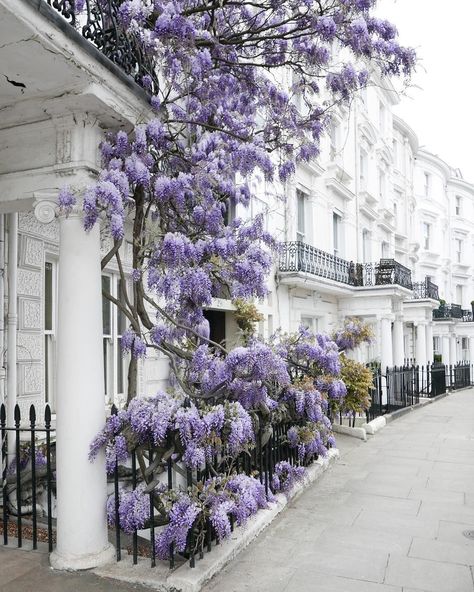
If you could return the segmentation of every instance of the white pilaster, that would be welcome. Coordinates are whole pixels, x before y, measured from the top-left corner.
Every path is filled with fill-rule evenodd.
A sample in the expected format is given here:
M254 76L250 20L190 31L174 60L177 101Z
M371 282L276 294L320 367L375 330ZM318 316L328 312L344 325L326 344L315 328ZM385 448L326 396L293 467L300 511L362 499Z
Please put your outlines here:
M392 324L391 319L386 317L380 318L380 329L381 341L380 345L381 357L381 362L382 372L385 372L386 367L393 367L392 333L391 324Z
M426 326L426 356L427 362L432 363L434 358L433 343L433 324L429 322Z
M442 343L442 363L446 365L450 365L451 361L450 352L450 339L449 335L444 335L441 337Z
M450 364L455 365L458 360L457 347L457 339L455 335L450 335Z
M427 361L427 357L426 354L427 350L426 339L426 323L418 323L416 330L416 343L415 354L416 364L422 366L426 365Z
M99 229L97 225L89 232L84 232L82 213L74 212L68 217L60 216L60 242L58 308L57 437L57 547L50 559L52 566L57 569L89 569L103 564L113 559L113 547L108 543L106 517L106 484L105 458L103 451L94 462L89 462L88 455L90 444L105 422L102 343L102 310Z
M393 362L395 366L402 366L404 361L404 348L403 325L403 316L397 315L394 322L393 327Z

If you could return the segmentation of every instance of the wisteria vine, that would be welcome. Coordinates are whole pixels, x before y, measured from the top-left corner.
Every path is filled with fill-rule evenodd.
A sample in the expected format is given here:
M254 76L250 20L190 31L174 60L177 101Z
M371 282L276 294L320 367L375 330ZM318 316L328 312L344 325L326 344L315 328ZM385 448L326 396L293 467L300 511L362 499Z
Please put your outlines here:
M276 245L259 216L246 221L232 214L250 204L252 179L263 178L278 191L293 175L299 163L316 159L334 109L368 84L373 70L381 76L409 76L415 65L414 51L399 45L395 26L373 15L374 0L265 0L259 2L212 0L122 0L118 13L118 25L138 42L156 66L141 82L150 95L150 114L131 131L111 130L101 145L103 164L96 183L83 192L64 187L58 201L67 213L80 201L87 231L103 218L113 244L101 263L104 268L114 257L124 285L123 244L128 232L132 247L132 290L116 298L105 292L127 319L128 329L122 336L122 347L133 355L129 371L127 408L111 418L91 446L91 459L105 446L109 471L126 462L132 450L138 457L143 483L139 490L121 492L119 526L128 530L146 526L152 520L163 527L156 541L160 556L166 556L171 544L184 551L190 530L201 543L209 520L219 539L229 535L229 515L241 523L268 502L257 468L250 463L250 475L239 472L237 459L267 445L276 425L284 425L284 438L300 466L279 464L272 484L274 491L287 489L302 476L300 468L334 444L329 411L347 392L341 377L340 353L371 337L359 323L352 321L334 336L316 335L302 328L296 335L276 335L266 343L248 334L243 345L230 350L210 340L210 328L204 312L216 297L242 301L264 296ZM174 388L151 397L137 398L137 361L151 349L168 357ZM169 459L195 475L192 487L164 490L161 476ZM153 516L144 500L150 493L155 501ZM85 4L76 0L77 11ZM203 469L207 477L196 477Z

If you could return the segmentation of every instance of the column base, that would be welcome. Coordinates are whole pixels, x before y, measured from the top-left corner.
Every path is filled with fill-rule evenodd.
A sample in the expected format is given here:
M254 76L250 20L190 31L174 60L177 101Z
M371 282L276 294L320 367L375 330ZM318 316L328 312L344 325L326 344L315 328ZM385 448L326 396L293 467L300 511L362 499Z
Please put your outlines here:
M115 559L115 549L112 544L108 544L101 552L81 555L77 555L61 554L56 550L51 553L49 558L51 567L56 570L70 571L74 571L91 569L103 566L111 562Z

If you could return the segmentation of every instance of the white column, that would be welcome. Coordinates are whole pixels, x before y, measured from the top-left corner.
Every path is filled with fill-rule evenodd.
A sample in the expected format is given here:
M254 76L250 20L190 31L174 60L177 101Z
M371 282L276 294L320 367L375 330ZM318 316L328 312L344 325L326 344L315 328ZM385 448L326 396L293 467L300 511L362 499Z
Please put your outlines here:
M393 327L393 362L395 366L402 366L404 362L404 347L403 324L403 317L397 315L394 322Z
M441 337L442 343L442 363L446 365L450 365L451 361L450 352L450 339L449 335L444 335Z
M7 426L14 427L14 409L17 402L17 336L18 322L17 299L17 280L18 258L18 213L12 213L8 215L8 303L7 326L7 420ZM15 451L15 444L14 433L10 432L8 439L8 451L9 455L13 455Z
M434 358L433 349L433 324L429 322L426 326L426 356L427 362L428 362L432 363Z
M393 367L392 335L391 324L391 318L381 318L380 322L381 332L381 341L380 345L381 351L381 362L382 372L384 373L387 367Z
M469 341L469 360L472 365L474 362L474 338L470 336Z
M427 349L426 342L426 327L425 323L418 323L416 330L416 345L415 352L416 364L422 366L426 365L427 361L426 354Z
M450 338L450 364L455 365L458 360L457 349L457 339L455 335L451 335Z
M113 559L114 549L108 542L106 518L106 485L105 457L103 451L93 463L88 460L89 445L105 423L102 341L102 310L99 229L97 225L89 232L84 232L82 214L74 211L68 218L60 216L60 242L58 307L57 439L57 548L50 558L51 564L55 569L86 569L96 567Z

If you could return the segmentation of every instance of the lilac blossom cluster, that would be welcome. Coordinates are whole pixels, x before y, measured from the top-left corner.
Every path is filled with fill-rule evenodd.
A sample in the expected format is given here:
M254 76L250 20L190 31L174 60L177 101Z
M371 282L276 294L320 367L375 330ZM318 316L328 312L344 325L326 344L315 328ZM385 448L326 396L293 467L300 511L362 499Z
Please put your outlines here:
M24 470L28 465L32 459L31 446L28 442L28 444L21 445L19 455L19 468L20 472ZM44 466L48 463L47 462L45 447L44 445L37 445L35 448L35 454L34 461L37 468ZM7 471L7 475L12 475L16 473L17 467L17 463L15 459L10 462Z
M351 318L346 320L343 327L334 333L333 338L339 349L343 351L353 349L364 342L370 344L374 338L373 332L369 326L356 318Z
M156 545L157 555L162 559L168 558L171 544L177 550L181 552L185 550L190 529L195 527L203 533L210 525L214 530L218 539L223 540L231 534L231 518L235 520L238 525L242 525L259 510L268 506L268 502L273 499L270 493L266 495L264 486L256 478L241 474L233 474L227 477L217 477L207 480L200 490L194 489L187 493L181 492L176 495L171 494L171 503L164 501L168 508L169 523L156 537Z
M275 466L271 484L273 491L287 493L292 490L295 485L303 481L306 473L305 467L301 466L292 465L287 461L280 461Z
M169 394L164 391L153 396L133 399L127 409L109 417L104 428L96 437L90 447L89 457L92 461L97 455L100 449L105 447L107 472L112 474L117 463L125 462L129 456L129 449L145 444L160 447L167 445L176 447L177 451L181 450L182 459L188 467L194 469L202 467L206 462L211 462L215 455L224 452L233 456L253 446L255 437L252 420L248 412L236 401L224 401L223 404L198 406L193 402L187 401L182 397Z

